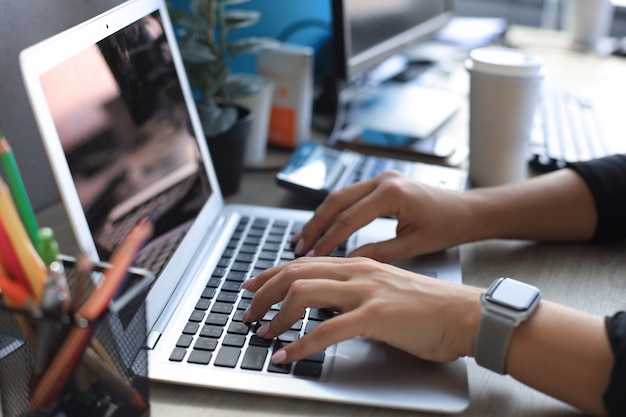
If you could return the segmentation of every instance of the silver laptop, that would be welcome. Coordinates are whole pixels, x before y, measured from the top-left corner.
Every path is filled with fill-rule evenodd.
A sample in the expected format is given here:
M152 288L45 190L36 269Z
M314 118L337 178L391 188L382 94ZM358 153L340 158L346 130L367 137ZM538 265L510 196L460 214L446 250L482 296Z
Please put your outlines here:
M155 381L232 390L383 407L450 413L460 412L468 406L467 370L464 358L444 365L426 362L377 342L360 338L340 343L288 367L273 366L269 360L274 347L291 341L333 314L327 311L311 309L288 333L270 342L260 340L240 319L253 294L238 291L242 281L271 265L290 260L294 255L288 237L312 215L307 211L224 204L185 75L166 8L162 0L132 0L85 23L24 50L20 56L23 77L60 192L79 246L95 259L106 259L136 218L150 215L155 225L155 237L141 252L138 262L158 275L147 296L149 377ZM401 265L443 280L461 282L458 250L453 250L409 260ZM380 218L351 237L340 250L348 251L367 242L391 238L396 228L393 220Z

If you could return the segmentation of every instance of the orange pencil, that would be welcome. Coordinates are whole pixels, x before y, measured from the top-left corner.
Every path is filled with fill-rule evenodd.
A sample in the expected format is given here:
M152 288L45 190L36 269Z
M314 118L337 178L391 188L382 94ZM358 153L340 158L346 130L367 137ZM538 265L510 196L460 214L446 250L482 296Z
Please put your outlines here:
M111 300L125 279L128 269L145 242L152 233L152 224L147 220L142 220L134 227L126 238L117 248L110 261L111 267L106 269L102 281L93 291L86 302L77 313L77 318L81 318L93 323L105 312ZM80 327L73 327L33 392L30 401L30 409L35 411L43 407L48 407L52 405L61 391L93 334L93 325L84 328Z
M2 213L0 213L0 265L4 266L5 273L12 279L18 282L27 288L29 288L28 281L20 263L9 236L2 219Z
M4 270L0 266L0 287L2 296L8 307L34 311L35 305L28 289L19 283L14 281L6 274Z
M35 301L39 302L46 278L46 267L34 247L22 223L6 183L0 179L0 217L7 232L11 243L15 251L20 264L25 274Z
M89 321L93 321L100 317L106 310L109 303L120 287L128 273L128 269L132 264L137 254L143 246L152 233L152 225L149 220L143 219L131 230L123 242L117 247L110 260L111 267L106 269L104 273L104 277L101 283L93 292L88 301L82 306L77 315Z

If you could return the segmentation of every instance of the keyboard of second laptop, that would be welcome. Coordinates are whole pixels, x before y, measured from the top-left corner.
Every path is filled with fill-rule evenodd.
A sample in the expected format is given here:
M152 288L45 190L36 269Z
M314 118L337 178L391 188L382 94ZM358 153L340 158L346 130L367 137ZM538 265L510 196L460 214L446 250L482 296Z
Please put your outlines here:
M337 187L340 188L351 183L366 180L387 171L394 170L398 171L409 177L438 188L461 191L466 189L467 185L467 172L457 168L426 163L385 157L381 156L363 155L358 162L352 175L346 179L346 183Z
M325 353L320 352L294 364L284 365L274 365L268 359L274 351L307 333L322 321L332 316L332 312L312 308L286 332L273 340L262 339L253 333L260 325L272 319L279 309L280 305L273 306L260 323L249 324L242 321L243 312L250 304L253 294L240 288L243 281L274 265L292 260L296 258L289 238L303 226L287 221L248 217L244 217L240 221L210 278L175 346L172 350L170 361L274 373L317 378L321 376ZM345 256L345 244L336 249L332 256Z

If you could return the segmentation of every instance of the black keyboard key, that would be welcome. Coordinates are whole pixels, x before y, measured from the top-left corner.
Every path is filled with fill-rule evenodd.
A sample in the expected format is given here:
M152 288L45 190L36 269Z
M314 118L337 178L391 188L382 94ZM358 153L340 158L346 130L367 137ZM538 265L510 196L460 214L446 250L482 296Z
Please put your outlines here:
M267 368L268 373L269 372L283 374L289 374L291 371L292 364L275 364L270 362Z
M172 353L169 358L170 361L178 362L182 362L186 354L186 349L178 347L174 348Z
M258 258L261 260L274 261L276 260L277 253L274 251L261 251L259 254Z
M195 335L195 334L198 330L200 326L198 323L190 322L188 322L185 326L182 333L184 334L191 335Z
M222 281L222 279L221 278L213 277L208 280L206 287L215 288L219 287L219 286Z
M218 326L208 325L204 325L206 326L203 326L199 336L214 338L218 338L222 335L223 331L223 328Z
M241 352L239 348L224 346L220 348L215 360L214 365L224 367L234 368L236 365Z
M226 278L227 281L232 281L240 283L246 280L247 276L247 272L243 272L231 271Z
M196 304L195 309L205 311L209 308L211 301L210 299L202 298L200 298Z
M237 301L238 295L238 293L230 292L226 291L222 291L218 294L217 301L220 302L232 304L233 304Z
M238 254L236 258L235 257L236 262L250 263L254 261L255 255L250 253L241 253L239 254Z
M268 350L267 348L258 346L249 346L246 351L242 360L241 367L242 369L253 370L259 371L262 370L267 356Z
M245 336L236 334L226 334L222 342L222 345L225 346L239 347L240 348L244 346L246 341L246 340Z
M247 290L244 290L242 294L242 299L246 299L250 300L254 297L254 293Z
M283 235L279 235L275 234L274 235L270 234L266 239L266 242L273 243L282 243L283 239Z
M265 270L274 266L274 262L273 261L259 260L255 265L255 269Z
M193 336L184 334L179 337L179 338L176 344L176 346L182 348L186 348L190 347L193 340Z
M216 302L211 309L211 312L214 313L229 314L232 312L233 306L232 304L226 303Z
M252 335L248 343L252 346L270 347L272 343L272 340L270 339L261 338L261 337L254 335Z
M254 245L249 245L243 244L239 251L241 253L247 253L256 254L257 250L258 250L258 246Z
M243 316L244 310L239 309L233 314L232 321L235 322L243 322Z
M283 246L279 243L276 243L268 242L263 245L262 250L265 251L272 252L270 251L279 252L282 247Z
M235 281L226 281L222 286L221 290L223 291L227 291L237 293L241 290L241 285L239 282Z
M212 355L211 351L197 350L193 349L187 361L189 363L199 364L204 365L208 365L211 359Z
M216 339L205 337L199 337L195 344L194 345L194 349L201 350L209 351L213 351L217 348L218 340Z
M212 325L221 326L225 326L228 321L229 316L225 314L213 313L209 313L205 322L205 324Z
M318 379L322 373L322 364L315 362L304 361L300 361L295 364L294 369L294 375Z
M249 331L249 326L246 324L242 322L232 322L229 326L227 332L227 333L234 334L243 335L247 335Z
M218 277L220 278L224 276L226 272L226 269L224 268L215 268L213 271L212 276L214 277Z
M309 319L320 321L322 321L330 318L334 316L335 313L331 311L326 309L322 309L312 308L309 313Z
M201 298L207 299L211 299L215 296L216 290L215 288L207 287L202 291Z
M193 322L202 322L204 318L204 311L202 310L194 310L190 316L188 320L188 321Z
M231 271L238 272L246 272L246 273L251 269L251 265L249 263L239 262L234 262L231 268Z

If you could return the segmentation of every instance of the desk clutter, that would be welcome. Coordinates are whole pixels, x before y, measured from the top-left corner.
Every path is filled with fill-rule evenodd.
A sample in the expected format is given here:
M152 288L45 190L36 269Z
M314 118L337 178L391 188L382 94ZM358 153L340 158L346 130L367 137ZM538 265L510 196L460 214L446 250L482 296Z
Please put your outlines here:
M8 184L0 179L0 417L46 416L148 416L147 353L145 349L146 322L144 297L155 276L148 271L132 267L133 260L152 230L149 220L140 221L113 254L108 264L92 262L87 255L81 254L76 258L60 255L51 229L38 226L27 196L9 144L0 133L0 159Z

